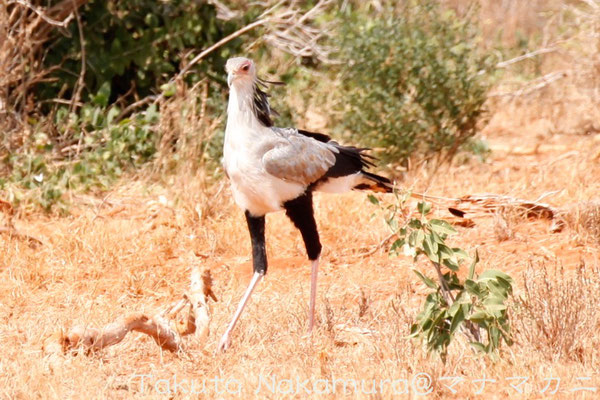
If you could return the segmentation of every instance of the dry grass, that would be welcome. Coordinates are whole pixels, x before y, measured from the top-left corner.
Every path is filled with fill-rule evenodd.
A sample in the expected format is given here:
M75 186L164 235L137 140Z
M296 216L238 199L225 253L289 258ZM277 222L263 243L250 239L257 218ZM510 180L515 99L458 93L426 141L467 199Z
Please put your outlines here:
M484 392L497 399L518 395L505 378L529 376L522 389L532 398L545 386L547 376L561 376L559 397L568 397L568 389L582 386L577 377L593 377L586 385L598 387L598 317L594 306L599 283L593 275L600 255L599 243L571 226L559 234L548 233L549 222L510 217L512 236L499 240L494 216L477 220L475 229L460 228L460 245L470 249L478 246L482 260L480 268L501 268L516 277L515 291L523 306L514 314L517 343L496 363L474 356L462 340L453 344L446 364L427 356L419 344L405 338L426 290L410 272L410 259L391 259L381 250L366 258L359 255L377 246L387 235L386 228L362 193L316 196L316 207L324 248L318 307L318 327L312 338L305 336L309 273L301 238L283 214L269 215L267 233L270 269L235 332L233 349L224 355L214 353L218 341L251 275L249 240L241 212L232 204L228 189L218 185L205 189L199 177L182 175L170 186L126 181L102 201L80 198L72 216L57 218L37 214L15 220L18 230L39 236L46 244L35 249L20 240L0 235L0 318L1 322L0 393L7 398L49 397L54 398L162 398L169 379L171 391L174 381L193 380L196 385L206 384L207 397L235 398L224 389L228 378L230 392L240 390L242 398L282 398L264 386L256 393L261 376L280 385L275 392L288 391L286 379L309 379L309 386L318 379L365 379L366 391L373 380L408 379L412 397L417 393L409 383L419 372L434 376L432 398L463 398L474 395L484 374L498 381ZM564 189L548 201L557 207L593 198L599 189L600 168L592 155L600 149L600 142L589 136L575 141L565 136L555 136L552 145L530 155L499 149L488 164L471 163L454 167L432 177L424 170L410 174L406 181L432 194L457 195L480 192L501 192L529 199L550 190ZM177 297L187 287L189 267L194 264L211 266L215 280L215 292L220 301L212 306L213 319L207 347L178 355L162 353L150 339L135 335L95 356L46 357L41 351L42 340L60 327L86 323L98 327L131 310L151 311ZM443 376L464 377L453 394ZM564 272L544 274L542 265L563 264ZM521 146L536 147L535 137L511 138ZM491 144L511 142L501 131ZM393 395L391 383L384 383L383 399ZM558 159L563 151L577 151L577 156ZM360 387L350 398L366 398ZM221 393L215 393L215 378L220 379ZM142 387L139 374L149 374ZM185 398L181 388L175 398ZM336 393L344 391L340 380ZM314 397L334 398L332 394Z
M585 239L590 237L600 243L600 203L597 201L589 201L572 206L567 212L565 219L577 233Z
M523 292L517 303L517 311L514 319L517 325L517 337L521 338L524 346L534 348L550 360L570 360L582 363L590 362L591 353L584 351L589 344L597 348L599 339L596 332L600 322L600 315L596 306L596 295L600 287L597 266L590 268L583 259L581 264L574 274L567 273L561 266L555 264L549 273L545 263L540 263L530 266L523 274Z
M348 398L389 398L408 381L409 394L394 398L419 398L416 377L425 372L433 378L432 398L475 398L483 378L496 379L484 388L485 398L539 398L550 377L561 378L556 398L594 398L597 393L569 391L587 385L600 390L599 316L596 305L600 251L597 204L600 187L600 137L595 130L583 130L585 118L597 122L597 83L587 85L583 75L574 75L524 97L493 102L491 122L484 132L493 151L488 163L468 162L433 173L425 165L408 173L403 184L433 195L454 196L490 192L531 199L549 191L560 191L544 201L569 211L566 230L550 234L548 221L529 221L511 213L477 219L475 228L459 228L458 245L469 250L480 249L479 269L498 268L515 277L514 346L503 351L497 363L475 356L462 339L452 344L446 364L425 353L419 343L405 338L427 290L409 270L413 265L409 258L389 258L382 249L367 257L361 255L377 247L389 234L363 193L315 196L316 211L324 248L318 299L318 325L312 337L306 336L309 284L309 270L301 237L281 212L267 217L267 242L271 269L252 299L233 336L233 348L226 354L215 354L216 345L249 280L251 271L249 239L242 213L232 203L226 180L209 186L205 175L190 168L156 182L128 180L100 199L77 196L72 215L60 217L35 214L14 218L17 230L40 238L45 244L34 248L23 240L0 233L0 398L15 399L44 398L308 398L298 383L307 379L310 390L342 378L350 389L355 379L359 386ZM59 328L82 324L101 326L128 311L152 311L178 297L187 286L190 265L211 266L218 303L212 304L211 332L206 346L181 355L162 352L149 338L134 335L96 355L48 357L41 352L42 341ZM160 122L178 144L203 127L201 114L177 115L181 105L169 104L174 112ZM516 0L493 3L514 6L510 15L536 32L539 7L566 4L558 1L532 3L533 13ZM313 394L314 398L343 398L343 381L337 381L336 394ZM187 396L191 381L204 394ZM517 391L511 377L529 378ZM276 379L275 393L260 383L261 377L269 383ZM464 378L452 388L444 377ZM205 154L203 149L186 148L191 156ZM501 11L488 12L501 25ZM368 395L374 379L379 393ZM558 133L589 133L575 136ZM441 208L434 212L447 217Z
M508 32L521 32L528 41L525 50L551 49L552 51L514 64L507 68L503 77L494 91L494 96L490 104L493 116L490 124L493 130L500 126L508 131L525 130L532 136L548 137L555 134L585 135L596 134L600 132L600 63L600 4L599 0L577 1L544 1L528 2L512 0L488 4L506 4L515 16L514 22L519 28ZM504 18L504 13L498 12L496 18ZM485 6L483 12L492 13Z

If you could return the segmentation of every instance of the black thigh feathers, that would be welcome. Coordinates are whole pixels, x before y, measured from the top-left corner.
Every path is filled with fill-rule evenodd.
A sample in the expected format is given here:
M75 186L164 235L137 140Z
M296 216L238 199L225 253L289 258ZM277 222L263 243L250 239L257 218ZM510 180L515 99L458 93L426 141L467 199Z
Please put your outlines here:
M315 260L319 257L322 247L320 241L315 219L314 218L312 198L312 190L307 190L304 194L297 198L284 203L283 206L286 211L286 214L294 224L300 231L305 244L308 257L311 260Z

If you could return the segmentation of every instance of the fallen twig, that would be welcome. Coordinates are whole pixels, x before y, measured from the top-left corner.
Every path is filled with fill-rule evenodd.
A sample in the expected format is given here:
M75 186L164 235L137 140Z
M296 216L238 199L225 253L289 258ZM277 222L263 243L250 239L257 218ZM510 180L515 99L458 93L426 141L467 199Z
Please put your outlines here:
M547 204L536 201L525 200L505 195L489 194L476 194L472 195L467 195L459 198L455 205L454 209L458 210L471 217L479 216L483 213L487 214L492 213L496 213L498 209L508 207L523 211L527 217L534 218L538 218L551 220L559 214L559 210ZM539 199L549 196L551 194L543 194Z
M43 350L49 354L76 352L81 349L87 354L98 351L121 342L129 332L136 331L150 336L163 349L173 352L184 351L183 336L193 335L200 342L204 342L208 336L210 319L207 301L209 297L216 301L216 297L212 291L212 281L210 270L206 269L201 273L198 267L192 268L190 290L179 301L152 316L137 312L121 318L101 328L96 328L80 325L73 327L67 331L62 330L49 337L44 341ZM187 317L180 320L175 319L179 312L188 305Z
M537 200L531 201L504 195L488 194L479 194L463 196L456 202L455 206L449 208L454 215L462 218L466 217L473 218L496 213L500 210L508 208L523 212L527 218L540 219L545 219L553 222L550 231L554 233L562 231L566 225L564 218L564 211L544 203L540 203L540 200L546 197L557 193L558 191L544 193Z
M358 254L359 257L364 258L368 257L374 254L386 245L390 240L396 236L396 233L392 233L385 238L377 245L373 248L372 249L362 253Z

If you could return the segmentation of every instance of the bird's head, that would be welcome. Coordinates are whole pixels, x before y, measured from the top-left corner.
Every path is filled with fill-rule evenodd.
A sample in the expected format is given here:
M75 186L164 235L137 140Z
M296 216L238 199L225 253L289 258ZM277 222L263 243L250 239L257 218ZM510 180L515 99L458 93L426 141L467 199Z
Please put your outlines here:
M225 68L228 75L227 80L228 85L230 88L234 85L238 86L247 86L252 87L256 77L256 71L254 62L248 58L242 57L228 58Z

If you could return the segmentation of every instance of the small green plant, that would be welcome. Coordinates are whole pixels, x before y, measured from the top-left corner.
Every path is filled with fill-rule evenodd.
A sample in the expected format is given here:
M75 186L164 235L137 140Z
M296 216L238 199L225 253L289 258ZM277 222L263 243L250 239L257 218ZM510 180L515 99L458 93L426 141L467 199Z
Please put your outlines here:
M462 279L459 273L464 261L471 257L462 249L448 245L447 239L458 232L446 221L441 219L427 219L432 206L424 201L417 204L418 217L410 218L401 225L397 219L398 210L404 208L404 198L397 197L400 201L387 208L386 222L397 238L390 248L391 253L403 253L414 257L415 263L420 256L426 256L437 278L432 278L417 269L412 269L423 283L433 291L428 294L423 307L411 329L411 337L424 339L428 350L438 352L445 361L448 348L456 333L460 330L466 335L474 349L490 355L496 354L503 341L511 346L510 325L507 304L508 297L512 292L512 277L498 270L487 270L477 276L474 269L479 260L477 251L472 260L466 277ZM379 205L378 199L371 195L369 201Z
M7 199L16 206L22 202L35 204L47 210L58 204L64 209L66 205L62 196L70 190L81 191L92 189L106 189L127 170L140 167L153 158L156 152L156 144L158 136L155 129L159 116L156 105L151 105L144 111L117 121L120 110L117 106L108 107L109 86L105 85L77 112L69 112L67 107L62 107L57 110L55 117L55 126L59 134L71 135L70 144L59 148L49 135L41 131L35 132L21 147L20 151L11 153L0 162L10 173L4 178L0 179L0 190L6 191Z

